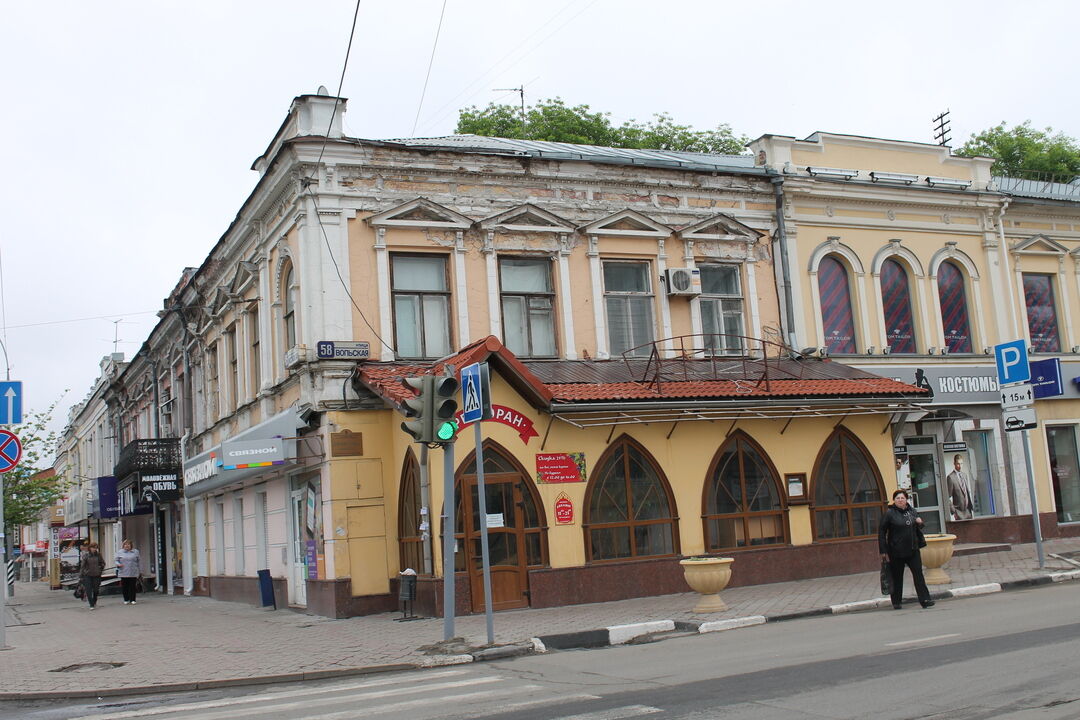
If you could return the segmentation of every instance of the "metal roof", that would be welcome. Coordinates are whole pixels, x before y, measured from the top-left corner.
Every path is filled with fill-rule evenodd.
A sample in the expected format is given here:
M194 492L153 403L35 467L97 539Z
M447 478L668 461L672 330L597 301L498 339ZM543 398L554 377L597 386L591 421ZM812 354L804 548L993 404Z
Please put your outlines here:
M1080 177L1069 183L1065 183L1000 176L994 176L994 180L997 184L1000 191L1015 196L1048 199L1080 201Z
M379 141L414 148L498 154L556 160L576 160L598 163L630 165L713 172L734 172L766 175L764 168L756 167L752 156L643 149L616 148L556 142L523 140L464 134L429 138L402 138Z

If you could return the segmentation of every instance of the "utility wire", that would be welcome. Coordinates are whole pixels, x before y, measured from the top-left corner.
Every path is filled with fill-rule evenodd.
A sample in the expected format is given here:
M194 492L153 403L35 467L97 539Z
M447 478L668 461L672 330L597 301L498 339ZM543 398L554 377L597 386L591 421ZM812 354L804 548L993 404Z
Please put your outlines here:
M549 20L520 43L512 50L491 66L475 81L469 85L436 111L435 117L426 123L425 128L435 125L445 117L456 109L452 105L457 99L481 82L498 69L502 62L515 53L523 51L519 57L502 70L508 70L519 64L527 57L563 28L592 7L598 0L591 1L532 46L523 50L528 42L575 3L571 0L563 9L559 11ZM465 102L470 100L483 90L477 90L465 98Z
M447 2L447 0L443 0L442 8L429 62L422 91L411 134L411 138L416 136L416 129L426 94L427 89L439 39Z
M136 315L157 314L157 310L150 311L128 312L110 315L89 316L85 317L66 319L14 325L9 326L4 329L15 329L36 327L94 320L107 320L114 323L116 317L121 317L121 321L125 317Z
M394 350L379 334L371 324L353 297L349 287L342 276L341 270L331 248L325 228L322 222L317 198L312 187L314 175L318 173L339 103L354 37L360 2L357 0L355 8L345 57L335 98L334 106L317 160L311 174L304 180L303 185L307 190L315 208L315 217L324 241L329 257L334 265L337 276L347 296L365 324L382 345L393 352Z

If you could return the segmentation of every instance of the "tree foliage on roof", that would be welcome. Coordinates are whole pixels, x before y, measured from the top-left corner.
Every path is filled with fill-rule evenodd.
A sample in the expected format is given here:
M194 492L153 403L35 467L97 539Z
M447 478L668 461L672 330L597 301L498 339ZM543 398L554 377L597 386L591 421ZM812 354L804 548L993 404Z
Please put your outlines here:
M1048 127L1042 130L1032 127L1030 120L1009 129L1004 122L972 136L955 154L962 156L989 156L997 160L992 169L993 174L1020 178L1055 179L1066 183L1080 175L1080 143L1075 139Z
M560 97L540 101L531 106L526 106L523 120L520 106L491 103L485 109L473 106L459 110L459 120L455 132L515 139L537 140L633 149L650 149L725 154L741 154L751 138L735 134L729 125L721 124L711 130L696 130L690 126L678 124L666 113L655 114L652 120L642 124L632 119L618 126L611 124L610 113L593 112L588 105L568 106Z

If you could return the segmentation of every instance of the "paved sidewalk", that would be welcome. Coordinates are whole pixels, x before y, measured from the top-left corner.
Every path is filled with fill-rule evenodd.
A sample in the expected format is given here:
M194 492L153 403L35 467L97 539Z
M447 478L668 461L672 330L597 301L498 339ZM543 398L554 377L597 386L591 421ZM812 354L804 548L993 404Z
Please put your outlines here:
M119 596L104 596L93 613L69 592L49 590L43 583L19 583L9 610L7 640L11 649L0 652L0 699L120 694L335 676L485 659L486 627L483 614L457 618L456 632L466 643L459 655L430 655L420 649L442 641L443 619L394 622L399 613L337 620L283 610L274 611L204 598L143 594L136 606L124 606ZM496 644L516 644L520 650L531 649L530 638L547 638L553 647L574 645L573 634L589 633L594 641L577 645L619 643L640 634L676 628L695 631L888 605L877 590L877 572L726 589L722 595L730 609L703 617L691 613L697 597L691 593L555 608L506 611L494 614ZM953 583L930 588L940 598L962 595L978 585L981 592L1080 578L1080 567L1049 556L1080 551L1080 538L1046 541L1046 569L1038 568L1034 545L1013 545L1011 550L954 557L946 566ZM62 672L60 668L96 663L118 663Z

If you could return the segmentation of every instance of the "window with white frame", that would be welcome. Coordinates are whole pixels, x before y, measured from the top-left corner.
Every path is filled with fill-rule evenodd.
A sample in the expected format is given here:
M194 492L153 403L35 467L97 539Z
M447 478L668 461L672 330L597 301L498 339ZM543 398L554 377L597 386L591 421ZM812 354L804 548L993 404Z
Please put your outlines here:
M546 258L532 258L508 257L499 260L502 315L505 346L520 357L555 357L557 353L555 338L554 305L554 295L551 274L551 261Z
M296 299L297 289L294 284L294 274L293 269L290 265L284 274L282 286L282 317L284 328L285 349L290 349L297 345L296 306Z
M741 354L745 351L743 337L745 333L743 302L741 286L740 266L732 264L707 263L699 265L701 284L700 308L706 349L717 354Z
M247 334L249 346L248 377L250 378L249 391L252 397L257 396L261 383L260 350L260 342L258 318L258 312L248 312L247 317Z
M416 358L438 358L450 354L450 297L446 258L441 256L395 255L391 257L391 280L396 350L399 357Z
M224 333L225 345L225 351L227 355L227 390L229 402L233 408L240 406L239 390L240 386L238 352L236 325L231 323Z
M653 313L654 300L650 275L650 263L642 261L604 261L603 266L604 289L610 354L614 356L632 350L635 356L648 356L652 350L648 343L655 341Z
M218 343L216 342L209 346L206 352L205 368L206 382L207 416L209 426L219 418L219 406Z

